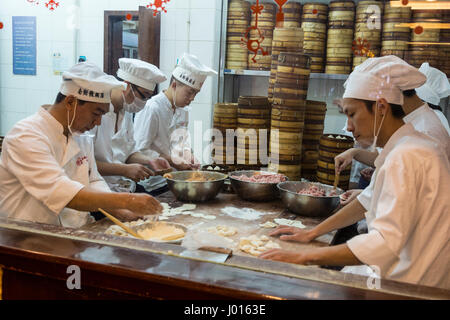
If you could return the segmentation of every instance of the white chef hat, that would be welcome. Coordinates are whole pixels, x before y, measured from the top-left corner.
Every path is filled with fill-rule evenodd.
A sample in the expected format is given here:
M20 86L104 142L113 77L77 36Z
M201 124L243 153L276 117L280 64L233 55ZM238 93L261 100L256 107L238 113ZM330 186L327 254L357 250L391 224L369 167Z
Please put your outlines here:
M419 71L426 75L427 79L426 83L421 87L416 89L416 92L420 99L427 102L435 105L439 105L441 99L446 97L450 95L450 84L446 74L437 69L430 66L428 62L424 62L420 67Z
M118 88L125 90L127 86L124 82L120 82L114 77L105 73L97 66L91 63L85 62L76 65L62 74L63 82L59 91L66 96L72 95L81 100L86 101L100 103L111 103L111 91Z
M186 53L185 52L179 63L173 72L173 77L182 83L191 87L195 89L200 90L207 77L208 76L217 74L217 72L206 66L201 63L196 56Z
M400 105L404 103L403 91L414 89L423 85L426 81L426 76L416 68L410 65L403 60L395 56L391 55L382 57L368 59L354 69L347 80L344 85L345 90L343 98L352 98L364 100L375 101L381 98L386 99L388 103Z
M164 82L167 78L157 67L149 63L140 60L127 58L120 58L119 61L119 69L117 73L117 76L122 79L140 87L153 91L157 84Z

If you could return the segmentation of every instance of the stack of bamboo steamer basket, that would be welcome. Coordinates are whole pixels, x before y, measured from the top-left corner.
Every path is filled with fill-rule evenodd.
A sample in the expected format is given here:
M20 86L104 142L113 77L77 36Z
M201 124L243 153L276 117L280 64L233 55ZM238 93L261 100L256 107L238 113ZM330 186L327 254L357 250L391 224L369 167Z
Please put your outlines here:
M284 20L284 24L276 27L292 28L291 27L295 28L299 28L301 25L301 20L302 8L301 3L293 2L288 2L283 6Z
M420 31L420 27L415 27L411 32L411 41L408 52L405 56L405 60L412 65L419 68L423 62L429 62L430 65L439 69L439 51L440 29L432 29L424 28ZM412 22L420 25L422 23L440 23L442 20L442 16L441 11L429 10L414 10Z
M441 71L445 73L446 73L447 77L450 77L450 29L442 29L441 31L440 38L440 42L445 44L441 46L442 50L441 61L440 66L441 64ZM450 10L446 10L444 17L444 23L450 24Z
M244 38L250 23L250 3L242 0L230 0L228 9L227 32L227 41L226 64L226 69L247 69L248 61L248 50L246 46L242 44L241 39Z
M237 135L237 164L247 166L260 166L267 163L267 159L261 159L260 154L268 155L268 138L270 127L270 110L271 108L267 97L240 96L238 100L238 110L237 115L238 119L236 137ZM266 150L260 150L261 148Z
M357 4L356 13L356 17L354 39L356 42L367 40L367 42L370 46L369 49L375 58L376 57L380 56L381 48L381 21L383 9L383 3L379 1L375 1L361 1ZM363 56L354 55L353 60L353 68L364 62L369 57L367 53ZM379 10L375 9L377 6Z
M412 12L411 7L391 7L389 0L385 5L384 12L382 42L381 56L394 55L404 59L405 54L408 50L408 42L410 41L411 31L410 26L402 27L396 25L410 22Z
M324 130L324 122L327 109L327 106L325 102L311 101L306 101L305 121L302 144L302 166L301 177L309 180L310 181L316 181L317 171L317 164L319 156L319 142Z
M327 59L325 72L332 74L349 74L352 69L352 61L353 54L352 47L354 31L355 3L351 0L345 1L331 1L329 5L328 31L327 46Z
M306 3L303 8L302 23L301 27L302 27L304 34L303 52L311 57L311 72L316 73L323 73L325 69L325 52L327 32L328 6L327 4L315 3Z
M277 68L277 74L274 92L271 119L270 152L269 171L281 173L285 175L291 180L299 180L301 176L301 166L302 146L306 99L307 95L310 71L310 57L306 55L297 53L280 53Z
M213 123L213 128L219 131L222 136L222 140L217 138L213 140L213 149L212 156L214 163L219 164L234 164L236 155L234 133L233 134L233 142L227 141L227 130L231 130L236 131L237 127L237 119L238 103L219 103L214 106Z
M5 137L1 137L0 135L0 155L2 151L2 146L4 138Z
M325 134L320 138L319 147L319 158L317 164L317 178L318 182L329 185L333 185L335 178L335 171L334 158L343 152L353 147L355 141L351 137L343 135L329 134ZM341 171L338 186L346 191L349 187L349 185L351 170L351 163L345 170Z
M257 63L253 62L254 53L250 51L248 53L248 69L253 70L264 70L268 71L271 67L271 53L272 49L273 33L275 26L276 8L275 4L271 3L261 3L264 7L262 14L258 16L258 28L262 34L261 34L264 38L261 44L262 47L268 54L264 56L261 51L258 51L255 59ZM256 41L261 39L258 30L250 30L250 40ZM255 26L256 20L256 15L252 14L251 26Z
M273 40L272 45L272 53L271 72L269 82L269 88L268 93L269 101L272 102L273 100L273 91L276 80L279 53L284 52L288 52L299 53L303 52L303 32L301 28L275 28Z

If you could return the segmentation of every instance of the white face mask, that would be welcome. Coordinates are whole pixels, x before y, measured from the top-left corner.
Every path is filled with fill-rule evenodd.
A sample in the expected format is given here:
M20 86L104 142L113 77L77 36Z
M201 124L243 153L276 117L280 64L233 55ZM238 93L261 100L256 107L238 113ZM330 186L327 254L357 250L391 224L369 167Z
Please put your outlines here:
M144 101L136 97L134 93L133 89L131 89L134 99L132 103L130 104L127 103L125 97L124 93L122 93L123 99L123 107L126 112L133 113L137 113L143 110L146 104L146 101Z
M375 111L375 115L374 128L373 133L374 131L374 140L369 150L372 152L374 152L376 151L377 143L378 136L381 130L383 124L384 118L385 120L385 116L384 114L379 128L377 132L376 131L376 109Z
M73 132L71 128L75 119L78 102L78 100L77 99L74 109L74 113L73 117L71 121L69 119L69 110L67 110L67 115L68 129L70 133L73 137L79 136L83 133L78 131Z

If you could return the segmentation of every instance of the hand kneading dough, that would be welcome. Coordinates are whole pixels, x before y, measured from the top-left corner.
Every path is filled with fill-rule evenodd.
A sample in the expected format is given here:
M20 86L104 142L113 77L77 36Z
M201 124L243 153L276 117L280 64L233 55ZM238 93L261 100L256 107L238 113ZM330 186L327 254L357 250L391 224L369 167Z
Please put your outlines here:
M254 235L248 237L244 237L240 239L239 248L242 251L250 254L254 256L258 256L264 252L271 249L280 248L278 244L272 241L268 237L264 235L259 237Z

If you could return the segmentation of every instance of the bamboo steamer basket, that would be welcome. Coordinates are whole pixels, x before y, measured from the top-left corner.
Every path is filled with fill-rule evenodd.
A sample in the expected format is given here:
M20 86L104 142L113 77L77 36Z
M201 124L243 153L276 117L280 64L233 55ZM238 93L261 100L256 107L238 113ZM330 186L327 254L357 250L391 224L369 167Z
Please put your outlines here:
M245 33L250 23L250 3L242 0L231 0L228 5L227 22L227 39L226 62L226 69L247 69L248 63L248 54L247 49L242 45L241 40L245 35Z
M313 101L307 101L306 106L305 121L302 144L302 177L312 181L316 181L317 162L319 155L319 143L320 139L323 134L326 111L326 103Z
M327 4L321 3L306 3L303 5L302 20L302 21L306 21L319 22L326 23L328 19L328 11L329 9Z
M268 93L269 101L273 101L274 86L276 81L277 70L278 64L278 57L281 52L301 52L303 49L303 32L301 28L275 28L273 37L272 54L271 72L269 82L269 88Z
M329 27L331 22L333 24L332 25L338 21L350 22L352 23L354 22L355 14L355 5L353 1L331 1L329 5L329 15L328 17Z
M411 18L412 12L411 7L391 7L390 2L391 1L387 1L385 4L384 9L384 19L397 18L406 19L408 23L410 18Z
M295 165L291 165L277 164L273 162L269 162L269 166L268 169L270 172L274 172L278 173L283 174L288 177L290 181L299 181L301 177L301 164Z
M283 27L300 27L301 16L302 12L302 8L300 3L292 2L288 2L283 6L284 18L284 22Z
M317 164L317 180L322 183L329 185L333 185L335 177L334 157L347 150L353 147L354 143L353 138L346 136L325 134L320 138L319 145L319 158ZM340 174L339 183L339 187L345 190L348 189L350 177L351 165L350 165ZM337 139L337 136L343 137L346 139Z

